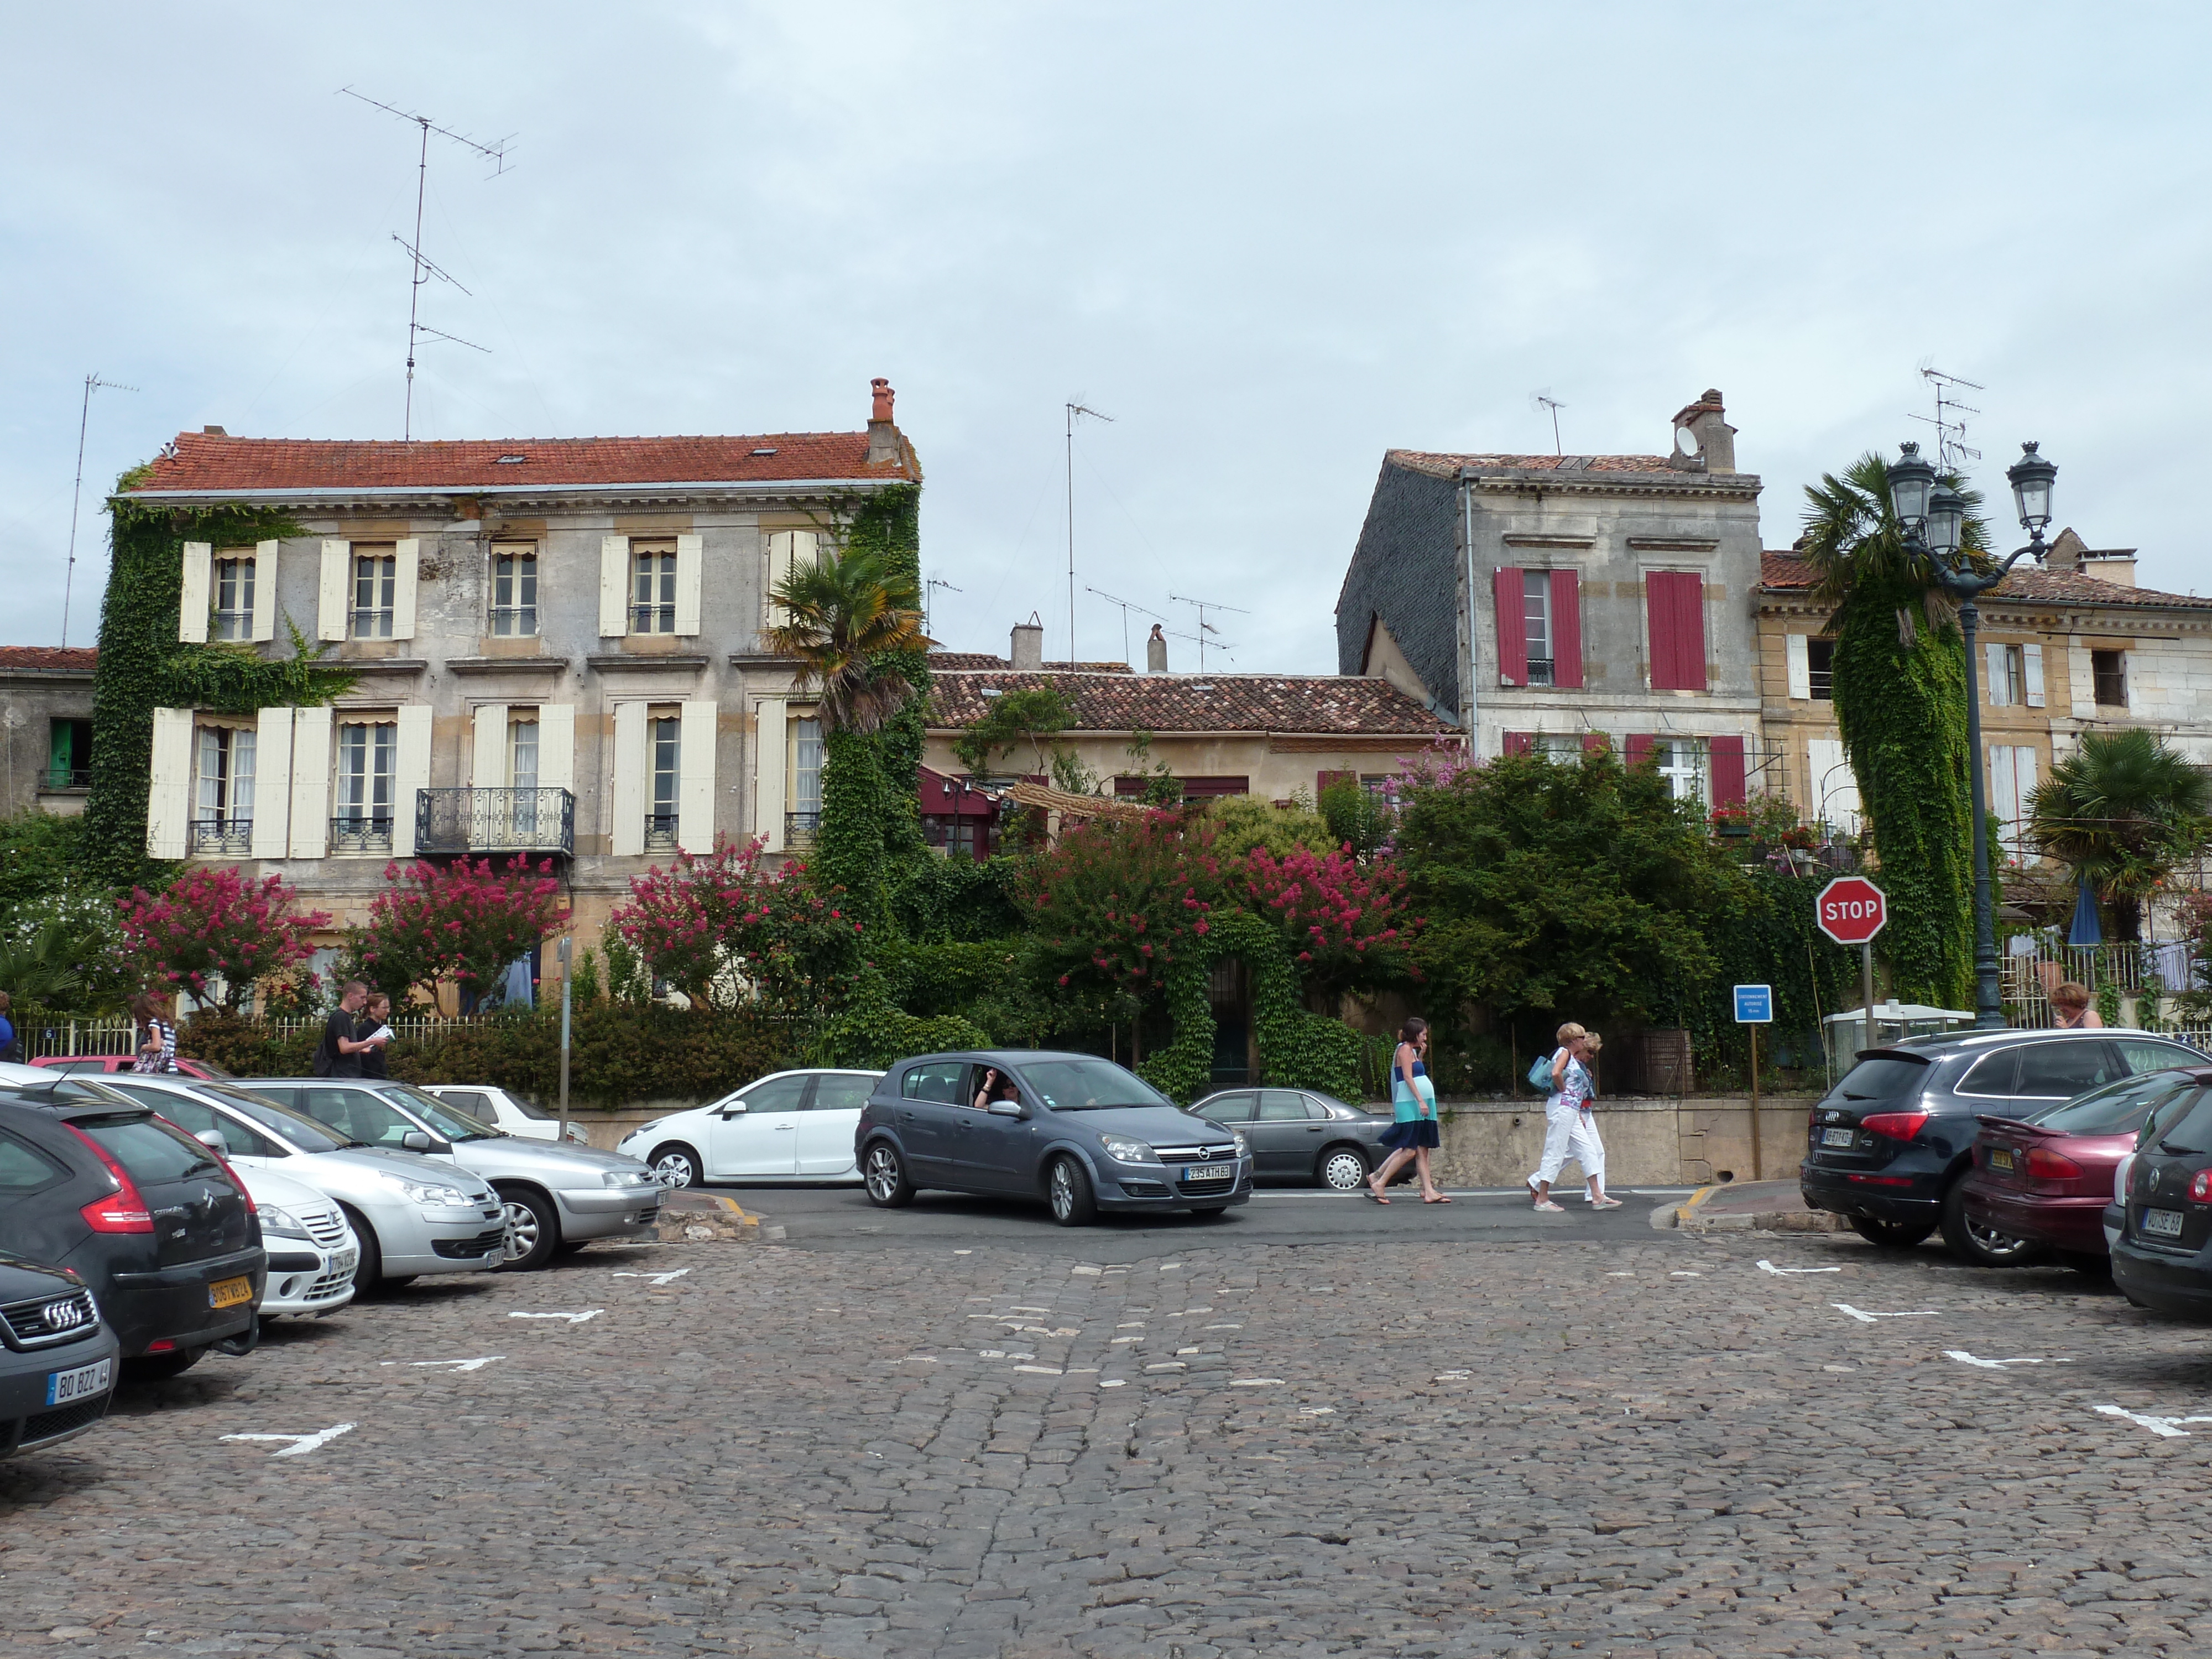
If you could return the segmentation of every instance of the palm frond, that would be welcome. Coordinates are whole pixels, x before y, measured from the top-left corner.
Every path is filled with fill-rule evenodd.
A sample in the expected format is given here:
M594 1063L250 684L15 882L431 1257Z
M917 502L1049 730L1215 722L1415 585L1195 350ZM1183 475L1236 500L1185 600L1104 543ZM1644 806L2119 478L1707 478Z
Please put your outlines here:
M869 554L832 550L811 563L794 565L769 596L785 611L785 620L765 631L772 648L800 662L795 691L818 694L825 729L871 732L879 728L913 692L906 677L878 659L928 647L915 580Z
M1808 502L1798 550L1821 574L1814 596L1836 607L1862 582L1939 593L1933 561L1908 549L1889 497L1887 465L1879 454L1869 451L1838 475L1825 474L1818 483L1805 486ZM1962 547L1977 568L1986 568L1990 544L1987 521L1981 514L1983 495L1956 473L1943 475L1942 482L1960 494L1968 510L1961 534Z

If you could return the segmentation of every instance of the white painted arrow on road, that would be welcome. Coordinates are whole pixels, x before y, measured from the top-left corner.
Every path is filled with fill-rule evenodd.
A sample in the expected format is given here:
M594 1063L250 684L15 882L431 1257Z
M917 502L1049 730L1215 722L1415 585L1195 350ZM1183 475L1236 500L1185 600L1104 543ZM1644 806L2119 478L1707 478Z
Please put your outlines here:
M1859 1310L1849 1304L1833 1303L1832 1307L1861 1322L1872 1323L1877 1319L1893 1317L1936 1316L1939 1310L1917 1310L1887 1312L1870 1312Z
M535 1312L513 1311L507 1316L512 1318L564 1320L574 1324L580 1324L599 1316L605 1310L594 1310L578 1312Z
M1834 1273L1840 1273L1840 1267L1830 1267L1803 1268L1785 1268L1778 1267L1769 1261L1761 1258L1757 1264L1759 1268L1771 1274L1802 1274Z
M276 1458L307 1455L355 1428L356 1425L349 1421L309 1435L252 1433L232 1434L220 1437L224 1441L247 1442L279 1442L290 1443L270 1455Z
M454 1373L479 1370L489 1364L502 1359L505 1356L491 1356L462 1359L441 1359L409 1363L412 1368L449 1366ZM380 1362L385 1367L395 1365L400 1362Z
M686 1275L690 1270L686 1268L659 1273L640 1273L624 1271L617 1271L611 1276L619 1277L638 1277L647 1279L656 1286L665 1285L674 1279Z
M1960 1363L1982 1368L2002 1370L2010 1366L2050 1363L2074 1363L2071 1359L2063 1358L2046 1359L2040 1358L2023 1357L2002 1359L1979 1358L1964 1351L1945 1351L1946 1356Z
M2163 1437L2191 1437L2187 1431L2175 1425L2186 1423L2196 1424L2212 1423L2212 1416L2197 1415L2166 1417L2136 1413L2112 1405L2100 1405L2094 1408L2097 1413L2131 1421Z

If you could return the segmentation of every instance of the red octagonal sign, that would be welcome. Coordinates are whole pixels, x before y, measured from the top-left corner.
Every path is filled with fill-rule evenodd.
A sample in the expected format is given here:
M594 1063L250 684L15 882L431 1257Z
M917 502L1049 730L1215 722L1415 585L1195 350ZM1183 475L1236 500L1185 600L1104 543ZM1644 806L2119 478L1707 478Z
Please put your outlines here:
M1880 889L1863 877L1844 876L1831 882L1822 890L1816 902L1816 921L1821 931L1838 944L1848 945L1864 945L1879 933L1886 921L1886 899Z

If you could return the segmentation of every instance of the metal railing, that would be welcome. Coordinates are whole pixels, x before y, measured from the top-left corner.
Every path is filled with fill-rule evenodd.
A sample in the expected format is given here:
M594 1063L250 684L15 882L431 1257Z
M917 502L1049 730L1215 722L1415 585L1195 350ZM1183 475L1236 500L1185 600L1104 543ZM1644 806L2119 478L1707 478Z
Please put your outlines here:
M799 848L811 847L815 844L818 834L821 815L818 810L787 812L785 843L787 848Z
M50 765L45 771L40 787L47 790L82 789L89 787L92 775L90 767L62 767Z
M645 820L644 846L647 852L667 852L675 850L679 816L674 812L654 812L647 814Z
M675 630L675 607L673 604L633 604L630 608L631 622L630 631L634 634L673 634Z
M538 607L533 605L517 606L494 606L489 609L490 631L494 637L518 637L534 636L538 634Z
M192 852L238 855L250 853L252 819L246 817L228 819L203 818L193 821L190 826L190 848Z
M331 819L331 850L334 853L390 853L393 846L393 818L389 815L353 814Z
M1551 658L1540 658L1530 657L1527 663L1528 672L1527 683L1529 687L1549 687L1554 684L1555 659Z
M349 637L356 639L379 639L392 637L394 611L390 607L356 608L349 613Z
M418 854L539 852L574 854L574 795L562 787L417 789L416 849Z

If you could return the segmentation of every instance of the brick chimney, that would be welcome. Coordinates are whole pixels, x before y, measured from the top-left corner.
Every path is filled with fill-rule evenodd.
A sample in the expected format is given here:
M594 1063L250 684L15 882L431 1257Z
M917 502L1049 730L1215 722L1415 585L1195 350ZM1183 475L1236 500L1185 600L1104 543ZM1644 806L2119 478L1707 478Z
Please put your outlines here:
M1674 418L1674 442L1669 465L1681 470L1700 470L1714 473L1735 473L1736 470L1733 441L1736 429L1727 423L1722 394L1717 389L1707 389L1698 400L1678 412Z
M2084 554L2087 552L2087 544L2071 526L2062 529L2048 545L2045 561L2047 568L2065 570L2079 570Z
M1012 668L1017 672L1040 672L1042 667L1043 629L1039 614L1034 611L1030 621L1014 626L1011 632L1010 657Z
M901 438L893 417L895 392L887 378L877 377L872 380L872 412L867 428L868 439L866 462L871 465L896 462L902 459Z

